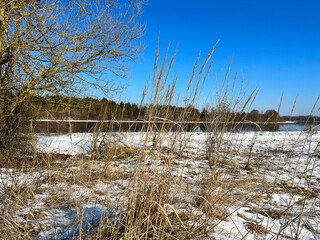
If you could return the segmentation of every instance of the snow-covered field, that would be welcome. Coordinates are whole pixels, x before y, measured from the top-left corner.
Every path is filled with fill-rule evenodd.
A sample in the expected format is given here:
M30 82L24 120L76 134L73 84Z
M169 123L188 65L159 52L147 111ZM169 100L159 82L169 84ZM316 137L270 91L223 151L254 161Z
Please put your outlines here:
M28 226L28 231L32 232L34 237L40 239L70 239L81 230L90 234L98 232L100 218L107 219L107 227L113 226L113 219L130 208L128 202L133 191L137 172L147 172L151 175L149 184L157 186L156 181L163 172L170 181L168 203L157 203L168 216L173 211L179 216L186 214L194 216L192 221L179 220L184 227L191 228L206 222L208 239L320 239L320 161L319 149L320 133L292 132L247 132L245 133L224 133L219 151L214 153L216 164L212 170L206 158L206 145L207 133L167 133L155 134L145 133L113 133L97 136L87 133L75 133L71 135L36 135L38 153L51 153L51 163L36 169L4 168L0 169L0 194L5 195L7 189L14 187L32 188L32 193L14 213L14 221L21 226ZM94 144L102 140L117 150L117 154L98 157L91 157L93 149L98 148Z

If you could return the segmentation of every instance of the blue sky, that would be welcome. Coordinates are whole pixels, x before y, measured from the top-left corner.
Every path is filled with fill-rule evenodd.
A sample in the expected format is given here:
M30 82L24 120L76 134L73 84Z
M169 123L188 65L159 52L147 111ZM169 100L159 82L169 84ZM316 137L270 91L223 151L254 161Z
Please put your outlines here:
M284 115L290 114L296 95L298 97L294 115L309 114L316 100L320 94L320 0L271 0L265 1L241 0L149 0L144 9L141 21L146 23L146 34L144 38L145 50L138 63L130 65L129 80L129 86L124 92L127 101L139 102L146 81L152 73L157 39L160 31L160 59L164 54L169 43L171 46L171 54L179 43L172 76L179 75L177 90L182 92L187 77L191 75L192 67L200 51L204 58L212 46L219 40L218 44L213 55L213 64L207 84L206 89L215 88L216 81L223 80L229 61L232 59L231 74L237 72L239 77L244 79L248 94L256 87L260 88L259 94L252 108L264 111L268 109L278 109L282 91L284 95L280 113ZM206 90L202 95L201 103L206 102ZM319 115L319 103L315 115Z

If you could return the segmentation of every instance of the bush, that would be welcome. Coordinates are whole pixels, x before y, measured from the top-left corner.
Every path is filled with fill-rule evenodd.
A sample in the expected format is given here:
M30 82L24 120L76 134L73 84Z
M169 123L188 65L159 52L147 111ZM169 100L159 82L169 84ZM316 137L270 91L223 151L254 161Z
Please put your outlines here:
M0 151L1 155L24 154L30 151L31 149L32 142L30 141L31 137L28 133L29 129L29 121L32 117L32 113L29 109L25 102L18 102L12 99L14 94L10 92L6 91L1 91L0 104Z

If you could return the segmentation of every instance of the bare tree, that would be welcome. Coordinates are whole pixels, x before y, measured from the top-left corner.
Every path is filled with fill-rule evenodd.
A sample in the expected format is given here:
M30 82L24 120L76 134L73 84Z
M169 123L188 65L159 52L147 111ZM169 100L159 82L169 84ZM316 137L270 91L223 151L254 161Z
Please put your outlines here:
M9 126L14 118L21 112L21 108L30 97L43 94L55 94L68 95L78 93L86 87L95 87L106 93L111 90L114 77L124 77L126 72L126 63L136 57L140 50L139 40L144 32L143 27L136 21L141 12L142 0L39 0L0 0L0 106L1 122L0 130L1 138L9 136L8 131L17 132ZM0 147L4 145L4 141L0 140Z

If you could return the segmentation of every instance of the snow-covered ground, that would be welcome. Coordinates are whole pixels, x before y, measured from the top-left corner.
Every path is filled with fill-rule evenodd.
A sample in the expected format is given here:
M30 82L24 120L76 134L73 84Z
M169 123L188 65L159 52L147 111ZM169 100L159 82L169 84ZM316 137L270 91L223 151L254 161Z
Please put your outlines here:
M36 194L21 208L16 211L16 222L30 225L38 239L71 239L78 229L96 231L95 223L102 218L108 218L109 224L112 225L112 219L126 208L126 194L130 189L131 183L128 176L144 166L154 170L155 175L161 172L170 163L170 178L174 181L169 193L176 198L170 205L179 213L206 214L194 204L196 196L200 196L209 202L211 196L220 196L223 201L219 201L219 207L224 215L218 219L212 219L212 229L208 230L208 238L216 239L320 239L320 233L320 161L319 149L320 133L294 132L261 132L227 133L223 134L223 140L216 157L215 173L209 166L206 156L206 141L209 133L164 133L157 135L142 133L112 133L96 136L89 133L75 133L71 135L36 135L38 152L59 154L60 158L53 161L52 167L33 170L0 169L0 192L10 185L31 185L37 183L38 189ZM111 162L99 159L79 160L79 155L89 156L100 140L128 149L144 149L140 152L151 152L144 160L139 154L126 152ZM212 188L208 187L206 195L201 195L204 191L203 183L208 182L213 173L218 181ZM103 175L105 171L111 172L113 177L93 177ZM177 153L168 153L168 149L177 148ZM155 141L158 145L155 152Z

